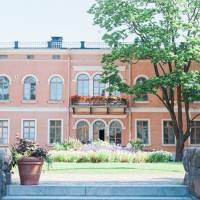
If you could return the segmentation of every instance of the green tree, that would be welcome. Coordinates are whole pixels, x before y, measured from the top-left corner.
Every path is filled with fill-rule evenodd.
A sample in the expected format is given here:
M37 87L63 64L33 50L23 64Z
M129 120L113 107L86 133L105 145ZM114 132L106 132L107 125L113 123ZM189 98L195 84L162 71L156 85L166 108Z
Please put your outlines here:
M111 83L110 91L117 89L123 93L130 94L134 94L134 99L141 98L144 91L154 95L162 102L169 112L171 118L176 140L176 161L181 161L183 154L184 144L190 135L191 122L198 117L200 112L191 118L190 113L190 103L196 100L200 100L200 74L199 69L195 71L190 69L194 62L199 64L200 60L200 0L96 0L96 3L92 6L88 12L94 15L94 23L107 31L104 35L103 40L113 47L112 53L104 55L102 61L104 65L103 81ZM155 72L155 77L151 77L142 85L136 84L132 87L125 83L121 82L120 78L116 78L118 73L117 61L129 63L132 65L143 59L151 60L152 67ZM123 41L131 36L134 38L134 42L130 44L124 44ZM177 106L175 109L175 101L177 101ZM183 127L184 123L186 126L186 131ZM159 91L162 91L162 95L159 95Z

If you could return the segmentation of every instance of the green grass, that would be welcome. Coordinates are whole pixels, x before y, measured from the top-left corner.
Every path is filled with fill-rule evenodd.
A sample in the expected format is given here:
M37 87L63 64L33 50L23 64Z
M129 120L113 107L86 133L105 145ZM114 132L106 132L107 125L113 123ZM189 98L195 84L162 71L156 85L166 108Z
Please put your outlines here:
M43 172L51 174L130 174L134 173L141 174L164 174L162 173L169 174L177 173L181 174L185 173L182 163L176 163L172 162L168 163L69 163L55 162L57 163L53 163L52 167L48 170L46 165L43 166ZM16 171L17 169L13 170Z

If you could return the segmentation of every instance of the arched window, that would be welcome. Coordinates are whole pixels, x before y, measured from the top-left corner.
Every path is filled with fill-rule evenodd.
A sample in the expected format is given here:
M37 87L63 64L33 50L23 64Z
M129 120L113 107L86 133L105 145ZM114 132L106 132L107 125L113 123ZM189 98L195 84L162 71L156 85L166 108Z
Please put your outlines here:
M63 100L62 99L62 79L60 77L57 76L53 77L50 81L50 100L57 101Z
M94 76L93 81L93 95L96 96L105 96L105 84L103 83L101 83L101 79L102 79L101 75L98 74Z
M111 123L109 129L109 139L111 143L120 144L121 144L121 137L122 129L121 125L118 121L114 121L112 122Z
M89 139L89 127L88 123L84 121L80 121L79 123L78 121L76 133L76 138L83 142L84 141L88 141Z
M36 81L34 77L30 76L28 77L24 80L24 100L35 100L36 98Z
M105 126L104 122L100 121L96 121L93 126L93 139L94 141L100 139L100 140L104 140L105 138Z
M0 76L0 100L9 100L9 79L5 76Z
M77 91L78 89L78 95L81 96L88 96L89 94L89 79L87 75L86 74L82 74L78 76L78 86Z
M141 93L139 96L139 99L137 100L142 101L147 101L148 99L148 97L147 92L143 92L145 93ZM143 77L139 77L138 79L137 77L136 84L144 84L144 83L146 80L147 79Z

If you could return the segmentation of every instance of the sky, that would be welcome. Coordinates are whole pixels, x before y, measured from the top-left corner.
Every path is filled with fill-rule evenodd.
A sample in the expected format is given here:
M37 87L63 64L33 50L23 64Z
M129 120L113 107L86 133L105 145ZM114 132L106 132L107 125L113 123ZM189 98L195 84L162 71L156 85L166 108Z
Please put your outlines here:
M50 40L52 36L62 36L64 42L77 42L81 41L92 42L102 42L101 38L103 34L103 30L98 27L93 25L93 16L87 13L87 11L95 2L95 0L0 0L0 42L11 42L15 41L28 42L45 42Z

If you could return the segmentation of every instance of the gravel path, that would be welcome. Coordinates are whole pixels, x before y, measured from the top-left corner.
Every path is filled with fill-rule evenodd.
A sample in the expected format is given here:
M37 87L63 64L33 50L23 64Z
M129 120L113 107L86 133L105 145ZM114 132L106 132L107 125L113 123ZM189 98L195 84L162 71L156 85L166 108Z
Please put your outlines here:
M184 174L172 174L174 175L166 174L142 174L144 175L138 174L55 174L48 174L42 173L40 179L40 184L103 184L136 184L144 184L148 185L152 184L157 185L178 185L182 184L184 176ZM19 177L18 173L14 173L16 174L13 174L12 179L14 184L19 184Z

